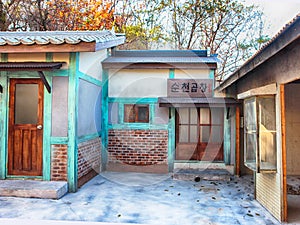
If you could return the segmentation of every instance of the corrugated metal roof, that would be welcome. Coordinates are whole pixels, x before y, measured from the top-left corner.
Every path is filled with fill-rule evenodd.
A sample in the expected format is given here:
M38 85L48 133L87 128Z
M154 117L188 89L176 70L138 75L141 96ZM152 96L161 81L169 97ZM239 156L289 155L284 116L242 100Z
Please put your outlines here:
M133 66L134 65L141 65L152 64L150 65L159 64L166 64L175 66L178 65L187 65L185 66L192 65L214 64L216 65L219 61L216 55L211 56L207 56L207 52L204 50L165 50L155 51L151 50L147 51L135 51L129 50L131 51L117 51L113 52L112 56L104 60L101 64L106 68L114 68L123 67L129 65Z
M59 62L0 62L0 71L13 71L20 70L24 71L28 70L33 71L39 71L49 70L60 69L63 63Z
M240 102L232 98L186 98L166 97L159 97L158 102L160 107L185 107L204 106L223 107L231 105L236 105Z
M267 60L273 56L300 37L300 13L288 23L270 40L259 50L242 65L221 83L215 90L221 91L225 89L230 86L238 80L243 77L256 68L262 64Z
M173 63L214 63L218 62L217 58L215 57L162 57L159 56L155 57L111 57L104 61L104 63Z
M26 45L31 45L35 44L40 45L54 44L57 45L66 43L75 45L81 42L92 42L101 43L123 39L126 37L116 35L113 31L109 31L105 30L106 31L42 31L30 32L32 31L26 32L0 32L0 46L7 45L12 45L12 46L21 44Z

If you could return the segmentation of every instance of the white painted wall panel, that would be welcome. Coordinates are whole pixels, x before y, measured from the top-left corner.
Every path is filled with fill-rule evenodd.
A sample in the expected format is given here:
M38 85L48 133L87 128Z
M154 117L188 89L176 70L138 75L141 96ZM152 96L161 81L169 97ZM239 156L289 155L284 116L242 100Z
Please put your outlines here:
M143 97L141 98L154 97L167 97L167 80L169 76L169 70L165 69L158 70L158 69L151 70L139 69L132 70L128 69L122 69L124 70L115 71L111 70L109 77L109 97L129 97L136 98Z
M209 74L210 70L208 69L200 69L202 70L196 69L189 69L191 70L185 69L186 70L175 69L175 78L178 79L207 79L209 78Z
M285 90L286 120L286 137L287 159L287 175L300 175L300 147L299 149L300 143L300 113L299 115L300 109L300 84L287 84Z
M96 79L101 80L102 78L102 67L101 63L106 57L107 59L107 50L105 49L97 52L84 52L80 53L79 62L79 71L92 77Z

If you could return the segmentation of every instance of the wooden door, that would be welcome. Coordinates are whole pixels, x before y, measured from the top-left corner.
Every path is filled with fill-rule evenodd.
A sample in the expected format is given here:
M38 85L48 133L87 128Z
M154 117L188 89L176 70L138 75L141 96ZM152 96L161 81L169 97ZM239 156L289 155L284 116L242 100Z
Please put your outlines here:
M210 161L224 161L223 144L223 108L177 108L176 131L176 160L187 160Z
M8 175L23 176L42 176L42 167L43 157L42 152L43 146L43 101L44 89L42 81L39 79L10 79L10 86L9 109L9 126L8 149Z

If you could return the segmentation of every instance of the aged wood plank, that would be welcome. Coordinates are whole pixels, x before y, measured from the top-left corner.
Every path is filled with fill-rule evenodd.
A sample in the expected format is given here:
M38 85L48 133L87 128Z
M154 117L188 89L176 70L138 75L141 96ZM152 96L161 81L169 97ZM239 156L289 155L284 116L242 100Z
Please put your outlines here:
M287 221L288 216L287 201L287 173L286 156L287 152L286 151L286 124L285 105L285 89L284 84L280 84L280 92L281 116L281 129L282 149L282 155L281 159L282 165L282 190L281 194L282 202L282 209L281 207L282 214L281 212L282 221Z

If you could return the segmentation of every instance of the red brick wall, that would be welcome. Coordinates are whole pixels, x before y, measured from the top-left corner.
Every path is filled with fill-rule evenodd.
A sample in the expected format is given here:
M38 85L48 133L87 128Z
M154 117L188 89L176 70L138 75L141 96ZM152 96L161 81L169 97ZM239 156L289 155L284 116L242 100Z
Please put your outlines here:
M109 130L108 139L108 159L109 163L121 163L129 165L140 166L146 166L160 164L167 164L168 140L168 130Z
M98 173L100 172L101 158L101 140L102 139L99 138L91 140L78 144L78 178L79 179L94 170L97 174Z
M54 181L67 181L67 158L68 146L66 145L52 145L51 148L51 180Z

